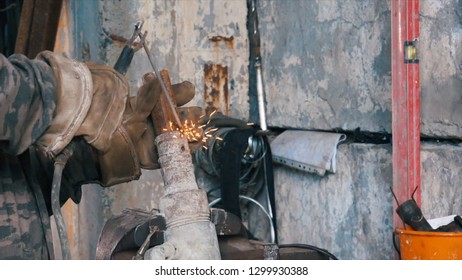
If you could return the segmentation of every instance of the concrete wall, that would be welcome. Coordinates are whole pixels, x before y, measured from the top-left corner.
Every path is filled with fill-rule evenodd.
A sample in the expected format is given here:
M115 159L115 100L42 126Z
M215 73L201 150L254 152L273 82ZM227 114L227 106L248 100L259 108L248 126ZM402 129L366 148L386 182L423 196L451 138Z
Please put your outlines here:
M391 131L391 93L390 2L378 0L362 1L351 0L347 1L325 0L314 1L294 0L290 4L283 1L260 1L260 24L263 49L264 78L266 82L268 121L270 126L306 129L318 129L331 130L335 128L346 130L352 130L358 127L366 131Z
M462 86L462 51L461 47L462 43L462 3L458 1L442 1L422 0L421 5L421 35L419 47L421 66L422 110L422 133L432 137L453 138L462 139L461 125L462 121L462 111L460 107L462 100L461 90Z
M266 81L268 120L270 126L291 128L351 131L358 127L363 131L391 133L391 48L390 1L350 1L320 0L316 1L292 1L293 6L281 1L261 1L260 25L263 43L264 77ZM276 184L278 188L278 211L280 238L281 243L301 241L325 248L344 259L386 259L394 257L391 239L393 228L390 187L392 183L391 146L346 144L340 146L338 172L322 178L281 167L275 169ZM439 1L421 0L421 35L418 52L421 63L422 134L435 138L461 138L460 127L462 119L458 106L460 102L461 52L459 47L461 38L460 3L456 1ZM425 215L429 218L461 213L459 183L461 169L458 163L459 145L437 145L429 143L422 146L422 207Z
M284 166L277 166L275 177L277 184L277 206L280 243L306 243L327 249L332 253L342 259L394 259L394 251L392 241L393 229L393 199L390 189L392 182L392 156L391 145L356 144L340 145L338 157L338 173L322 177L293 170ZM460 181L462 174L461 164L462 148L458 146L424 143L422 147L422 210L427 219L462 213L462 191L460 187Z
M261 1L258 6L263 59L263 70L266 92L268 123L271 127L343 131L351 131L359 127L362 131L391 133L391 20L390 1L320 0ZM169 70L172 81L189 80L196 85L196 96L191 104L216 108L235 118L248 119L250 111L248 89L248 38L246 26L247 5L245 0L159 1L71 1L71 14L73 19L74 57L113 65L123 46L122 42L111 39L111 34L129 38L135 22L141 18L145 20L144 30L148 30L148 41L157 66ZM392 242L393 222L392 196L389 190L392 183L391 144L375 145L350 142L339 147L337 173L321 177L280 166L275 167L275 181L280 243L308 243L328 250L342 259L393 259L394 255ZM457 1L441 1L421 0L421 36L419 44L419 57L421 62L422 108L422 134L436 138L461 138L462 114L459 110L461 78L461 4ZM459 183L461 177L460 160L461 147L450 143L425 143L422 147L422 209L428 218L462 213ZM104 190L96 186L90 187L104 201L100 206L88 201L93 192L83 193L87 198L79 207L97 207L95 228L101 227L104 220L127 207L150 208L155 206L162 192L162 181L158 171L146 172L139 181ZM139 85L141 75L152 70L142 50L137 54L127 75L134 93ZM213 77L220 77L220 84L213 84ZM206 185L204 178L197 179ZM94 243L94 236L87 239ZM92 258L90 254L80 258Z

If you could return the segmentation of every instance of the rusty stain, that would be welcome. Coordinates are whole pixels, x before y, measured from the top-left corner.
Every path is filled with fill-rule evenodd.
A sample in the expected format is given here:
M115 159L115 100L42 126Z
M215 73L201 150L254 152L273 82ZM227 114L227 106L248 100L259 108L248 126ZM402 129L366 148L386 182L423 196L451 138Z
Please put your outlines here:
M220 112L226 115L229 114L229 89L228 66L224 66L220 64L204 64L204 99L206 106L205 110L208 115L215 110Z
M122 36L115 34L111 33L109 34L108 35L108 36L111 40L125 44L128 40L128 39Z
M223 42L226 46L232 49L234 49L234 36L227 37L218 35L216 36L211 37L208 39L214 43L214 46L218 46L219 42Z
M107 37L112 40L112 42L118 43L121 46L123 46L130 40L122 36L116 34L110 33L106 35L108 36ZM139 42L133 42L132 47L135 48L139 47Z

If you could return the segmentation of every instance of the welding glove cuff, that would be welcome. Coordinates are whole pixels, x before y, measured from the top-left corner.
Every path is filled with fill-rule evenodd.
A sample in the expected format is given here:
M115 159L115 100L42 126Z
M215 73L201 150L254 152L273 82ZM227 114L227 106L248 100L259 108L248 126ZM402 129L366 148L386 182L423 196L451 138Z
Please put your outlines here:
M51 67L55 75L57 83L55 91L57 104L53 118L49 127L37 141L35 146L48 157L53 159L76 137L81 137L92 147L97 159L99 163L101 178L100 183L104 186L109 186L121 182L136 179L141 175L140 166L133 140L138 135L130 135L125 128L123 121L127 114L126 108L129 103L129 87L126 78L108 66L90 63L82 63L53 52L46 51L39 54L37 58L46 61ZM134 134L144 132L137 130L130 130Z

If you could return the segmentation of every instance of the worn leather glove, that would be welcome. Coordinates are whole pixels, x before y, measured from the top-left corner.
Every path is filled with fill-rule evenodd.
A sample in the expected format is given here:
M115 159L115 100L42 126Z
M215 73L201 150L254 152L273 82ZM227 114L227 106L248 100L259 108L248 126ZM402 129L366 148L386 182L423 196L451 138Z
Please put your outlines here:
M82 157L96 160L95 166L99 169L98 175L94 172L92 178L87 179L92 182L97 182L103 186L109 186L138 179L141 174L141 168L152 169L160 168L157 161L157 153L154 140L156 136L150 116L162 93L160 85L157 79L150 79L139 89L136 96L130 98L128 83L125 77L115 71L112 67L90 63L84 64L50 52L44 52L39 55L52 66L58 81L57 92L57 108L51 126L37 142L37 146L41 153L50 158L57 156L74 137L82 138L92 147L84 151L93 153L92 157ZM172 85L175 100L178 106L184 105L194 97L194 86L188 82ZM72 182L86 183L84 173ZM96 174L101 178L94 178Z

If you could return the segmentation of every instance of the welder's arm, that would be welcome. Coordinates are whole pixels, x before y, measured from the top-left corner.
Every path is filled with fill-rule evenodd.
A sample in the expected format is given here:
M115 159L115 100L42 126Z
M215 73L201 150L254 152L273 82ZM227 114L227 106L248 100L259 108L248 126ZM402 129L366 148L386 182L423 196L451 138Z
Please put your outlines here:
M55 93L56 81L52 68L48 64L41 60L31 60L24 56L19 54L12 55L8 59L0 53L0 149L12 155L19 155L29 148L44 132L49 127L56 107L56 97Z
M125 78L111 67L89 63L85 64L48 51L39 54L34 61L20 55L12 56L9 61L4 57L0 56L2 89L0 93L0 148L12 154L19 154L30 148L32 159L37 166L41 186L47 189L51 184L54 159L71 141L76 142L76 150L66 166L63 175L61 201L65 201L70 195L77 203L80 196L80 186L85 183L98 183L104 187L140 178L141 168L150 169L159 168L154 140L155 134L150 121L150 115L161 93L160 83L155 79L142 86L135 97L130 98L128 84ZM180 100L179 107L194 97L194 87L188 81L173 86L175 98Z
M54 164L54 160L36 145L38 141L50 127L56 117L58 100L57 88L62 87L64 75L56 75L60 68L41 57L34 59L30 59L21 54L13 54L8 58L0 53L0 150L14 156L18 156L30 152L30 157L31 166L22 167L35 170L36 178L44 193L45 200L49 203ZM100 171L95 153L92 147L80 138L75 155L69 162L63 180L63 186L61 190L62 203L70 197L77 202L80 198L80 183L95 182L101 177ZM69 73L75 77L77 72ZM74 107L81 106L77 102ZM71 102L75 100L70 98Z

